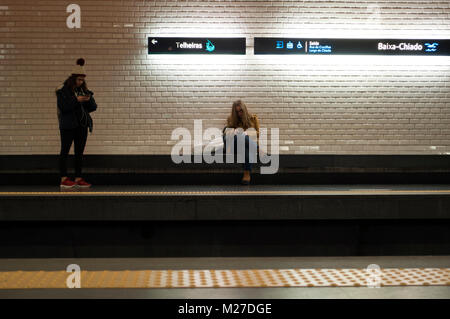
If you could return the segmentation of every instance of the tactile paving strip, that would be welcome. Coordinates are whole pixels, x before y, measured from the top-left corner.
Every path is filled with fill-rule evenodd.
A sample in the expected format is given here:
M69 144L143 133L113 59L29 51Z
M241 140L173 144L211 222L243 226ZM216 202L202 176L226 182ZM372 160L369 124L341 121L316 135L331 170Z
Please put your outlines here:
M268 191L243 189L238 191L104 191L69 189L70 190L52 191L35 191L13 192L0 192L0 196L88 196L207 196L235 196L258 195L289 195L308 196L315 195L319 196L326 195L414 195L421 194L434 195L450 194L450 190L446 189L432 190L381 190L377 189L357 190L316 190L312 191L308 190L272 190Z
M393 286L450 286L450 268L391 268L389 269L380 269L378 273L364 269L269 269L235 270L148 270L96 271L81 271L80 278L81 288L232 288L255 287L344 287ZM66 283L71 273L63 271L14 271L10 272L0 272L0 289L64 288L68 288Z

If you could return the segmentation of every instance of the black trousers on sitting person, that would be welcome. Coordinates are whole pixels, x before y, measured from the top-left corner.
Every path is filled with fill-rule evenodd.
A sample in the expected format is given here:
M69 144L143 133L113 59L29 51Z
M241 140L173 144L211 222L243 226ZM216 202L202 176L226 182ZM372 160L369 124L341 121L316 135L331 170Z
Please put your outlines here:
M72 143L74 143L75 163L75 177L81 177L82 170L83 154L85 147L87 139L88 133L88 128L81 125L73 129L60 129L61 147L60 155L59 160L60 176L62 177L67 176L67 160L68 156Z

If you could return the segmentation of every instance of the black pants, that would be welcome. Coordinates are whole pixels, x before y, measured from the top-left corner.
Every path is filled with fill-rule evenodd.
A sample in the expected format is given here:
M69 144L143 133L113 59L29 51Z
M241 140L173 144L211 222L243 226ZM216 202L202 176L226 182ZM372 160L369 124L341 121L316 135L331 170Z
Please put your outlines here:
M75 164L75 177L81 177L82 170L82 166L83 154L87 139L88 132L87 127L80 126L73 129L60 129L61 147L60 155L59 159L60 173L61 177L67 176L67 160L70 149L73 141L74 142Z

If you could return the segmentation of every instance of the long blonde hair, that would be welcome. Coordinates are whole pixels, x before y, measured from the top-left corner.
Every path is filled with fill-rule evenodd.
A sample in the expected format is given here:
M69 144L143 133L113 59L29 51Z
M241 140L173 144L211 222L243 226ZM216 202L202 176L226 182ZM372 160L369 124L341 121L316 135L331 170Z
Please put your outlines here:
M245 130L252 126L251 116L250 115L244 102L240 100L238 100L234 102L233 101L231 113L227 120L227 126L229 127L236 128L241 127ZM238 106L240 106L243 112L242 117L239 117L239 115L235 108Z

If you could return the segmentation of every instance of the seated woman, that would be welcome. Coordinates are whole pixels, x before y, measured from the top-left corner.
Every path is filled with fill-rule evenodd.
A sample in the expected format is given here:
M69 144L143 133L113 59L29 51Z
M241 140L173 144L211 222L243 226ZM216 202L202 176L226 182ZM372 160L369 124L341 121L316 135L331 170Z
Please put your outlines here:
M234 135L234 154L237 154L238 144L238 135L243 134L241 137L245 139L245 154L244 173L241 183L247 185L250 183L250 175L252 164L250 158L252 149L257 155L259 147L259 129L260 127L258 117L254 114L250 115L244 102L238 100L234 102L233 101L231 113L227 120L227 133ZM250 128L254 128L256 131L256 142L251 138L249 136L250 131L246 132ZM227 149L226 145L228 138L224 135L225 150Z

